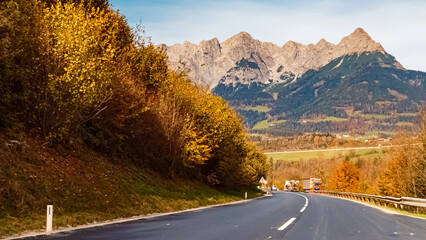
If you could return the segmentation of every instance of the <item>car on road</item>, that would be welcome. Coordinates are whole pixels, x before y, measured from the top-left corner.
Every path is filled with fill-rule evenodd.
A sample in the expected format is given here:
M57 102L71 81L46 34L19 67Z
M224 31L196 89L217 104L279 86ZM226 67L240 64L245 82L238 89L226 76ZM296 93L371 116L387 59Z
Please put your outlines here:
M277 191L278 190L276 185L273 185L272 187L272 191Z

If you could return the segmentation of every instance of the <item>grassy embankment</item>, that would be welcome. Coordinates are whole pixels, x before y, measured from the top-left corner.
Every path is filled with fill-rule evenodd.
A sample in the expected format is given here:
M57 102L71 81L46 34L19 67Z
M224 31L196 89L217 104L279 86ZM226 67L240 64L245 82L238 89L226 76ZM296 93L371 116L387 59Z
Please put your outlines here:
M291 152L271 154L266 155L268 159L272 158L274 162L279 160L290 161L297 161L303 159L307 160L315 158L318 159L329 159L335 157L339 157L349 155L354 153L356 155L353 157L361 157L370 159L381 156L383 154L382 150L378 149L358 149L356 150L339 150L317 151L314 150L309 152Z
M0 214L0 237L44 228L46 205L49 200L53 201L54 207L53 228L72 226L118 218L154 213L175 211L207 205L224 203L243 199L245 190L233 191L224 191L212 188L196 180L192 181L178 178L171 179L149 170L133 161L115 158L86 149L73 150L60 147L53 149L43 145L41 141L21 137L20 144L5 145L10 141L4 136L0 136L0 184L0 200L2 204ZM260 196L259 192L249 190L249 198Z

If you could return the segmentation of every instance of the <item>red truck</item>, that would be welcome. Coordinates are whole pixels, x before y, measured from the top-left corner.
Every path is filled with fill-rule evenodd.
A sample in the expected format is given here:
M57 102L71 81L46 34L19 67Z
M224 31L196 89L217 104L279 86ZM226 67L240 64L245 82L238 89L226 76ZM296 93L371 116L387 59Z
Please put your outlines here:
M317 192L322 190L322 180L318 178L306 178L304 179L303 180L303 187L304 191L312 191Z

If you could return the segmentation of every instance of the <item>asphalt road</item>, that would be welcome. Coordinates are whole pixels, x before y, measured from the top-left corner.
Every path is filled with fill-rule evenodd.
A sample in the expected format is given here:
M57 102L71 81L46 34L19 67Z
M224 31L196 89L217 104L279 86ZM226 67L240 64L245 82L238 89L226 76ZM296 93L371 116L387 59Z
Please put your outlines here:
M135 221L115 224L54 234L52 235L27 238L25 239L100 239L104 240L121 239L146 239L195 240L224 239L228 240L283 239L299 240L316 239L323 240L348 239L373 240L384 239L426 239L426 220L400 215L387 214L377 209L349 201L313 194L275 192L273 196L254 200L238 204L218 207Z

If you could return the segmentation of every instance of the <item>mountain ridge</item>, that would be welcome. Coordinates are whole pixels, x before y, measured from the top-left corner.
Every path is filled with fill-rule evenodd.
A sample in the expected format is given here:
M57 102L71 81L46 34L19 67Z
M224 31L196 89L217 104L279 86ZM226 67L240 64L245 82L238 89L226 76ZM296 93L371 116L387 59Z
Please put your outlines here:
M305 45L290 40L282 46L253 39L247 32L242 32L222 42L216 38L206 41L201 41L199 45L187 42L165 48L169 58L169 63L172 68L189 69L188 75L197 84L203 84L210 88L212 93L223 98L241 115L248 127L257 132L255 125L265 120L274 122L273 127L260 131L272 134L281 134L313 132L356 132L361 134L371 130L392 132L402 127L408 131L416 121L414 117L394 118L404 113L414 114L426 106L426 73L406 69L362 28L358 28L335 45L322 38L317 43ZM323 123L322 119L339 118L340 122ZM382 119L370 119L375 115L387 116ZM265 112L255 111L260 108L269 110ZM305 119L316 119L318 122L310 122Z
M239 83L234 85L228 85L220 83L213 89L213 93L220 96L227 101L238 111L252 131L257 132L255 125L261 121L281 122L259 132L277 135L296 134L303 134L307 132L355 132L361 135L370 130L392 132L402 128L409 131L414 131L413 124L417 121L415 117L399 117L407 113L412 116L426 106L426 73L417 71L399 69L399 64L392 55L380 52L365 52L339 57L317 70L312 69L303 74L295 81L284 83L272 84L252 83L251 85ZM339 118L338 122L327 122L329 118ZM260 106L268 110L264 112L255 111ZM313 119L317 122L308 121Z
M187 41L182 44L177 44L170 46L163 45L169 58L169 63L172 69L176 70L185 71L189 70L188 75L195 83L204 85L212 89L221 81L230 84L234 84L238 82L245 82L278 83L282 82L282 75L291 73L296 78L311 69L317 70L334 59L344 55L359 53L370 51L386 52L381 44L375 41L361 28L357 28L354 32L344 38L337 44L330 43L323 38L315 44L304 45L293 41L288 41L282 47L273 43L260 41L255 39L247 32L241 32L221 42L216 38L201 41L198 45ZM238 64L243 59L250 59L254 53L259 59L251 59L253 63L264 65L263 69L256 73L250 73L250 69L242 70L242 72L228 72ZM244 78L245 75L249 76L258 75L254 78Z

